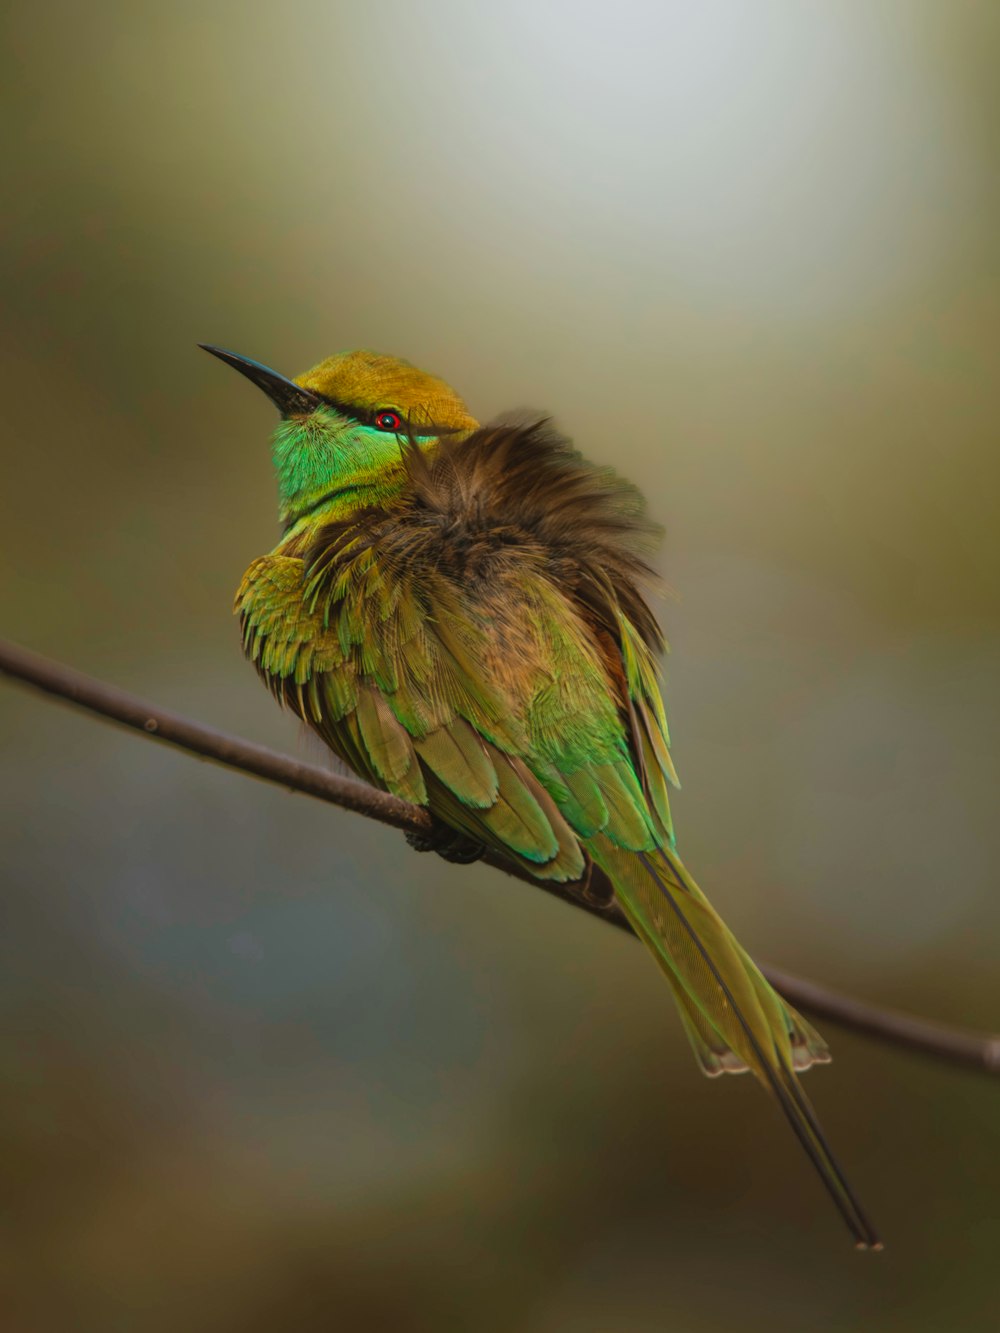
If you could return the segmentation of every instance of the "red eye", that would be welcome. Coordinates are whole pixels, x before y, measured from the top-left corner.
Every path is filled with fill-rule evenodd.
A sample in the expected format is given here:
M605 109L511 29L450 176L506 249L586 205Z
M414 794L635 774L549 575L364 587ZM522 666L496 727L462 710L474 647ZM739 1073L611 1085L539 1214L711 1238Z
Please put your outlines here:
M378 429L389 432L397 432L401 429L402 423L401 417L397 412L390 410L381 410L376 415L374 419L374 423Z

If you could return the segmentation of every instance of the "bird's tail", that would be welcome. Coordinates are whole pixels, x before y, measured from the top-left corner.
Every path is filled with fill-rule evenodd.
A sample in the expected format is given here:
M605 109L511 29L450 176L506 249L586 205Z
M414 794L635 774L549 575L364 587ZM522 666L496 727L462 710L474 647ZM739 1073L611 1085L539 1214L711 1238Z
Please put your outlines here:
M648 852L625 851L603 840L589 848L594 859L611 878L619 903L638 935L652 951L674 992L687 1031L703 1070L710 1076L749 1069L773 1095L825 1185L860 1248L881 1249L881 1242L833 1155L795 1073L830 1059L825 1044L811 1026L778 996L712 908L676 854L667 849Z

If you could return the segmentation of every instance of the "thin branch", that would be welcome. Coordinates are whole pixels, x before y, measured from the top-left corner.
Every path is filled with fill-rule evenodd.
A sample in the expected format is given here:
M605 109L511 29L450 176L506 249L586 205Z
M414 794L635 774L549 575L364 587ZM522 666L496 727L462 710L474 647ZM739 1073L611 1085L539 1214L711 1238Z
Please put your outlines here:
M374 819L403 831L426 832L431 826L427 812L384 792L188 719L5 640L0 640L0 672L56 697L206 759ZM993 1075L1000 1074L1000 1035L963 1030L862 1001L768 966L764 974L789 1001L811 1014L886 1042ZM614 901L609 884L596 869L589 880L562 885L538 880L490 852L482 859L495 868L547 892L623 930L631 929Z

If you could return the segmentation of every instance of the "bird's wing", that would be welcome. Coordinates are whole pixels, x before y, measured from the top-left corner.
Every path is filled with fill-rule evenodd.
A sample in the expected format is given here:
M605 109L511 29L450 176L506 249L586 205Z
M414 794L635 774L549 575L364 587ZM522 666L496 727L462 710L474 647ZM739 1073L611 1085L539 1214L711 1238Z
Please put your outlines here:
M470 587L420 568L409 574L377 543L339 561L328 579L309 577L301 560L266 556L249 569L236 603L243 618L246 649L277 696L296 711L356 772L381 787L428 808L448 824L517 860L542 878L574 879L585 869L579 840L603 831L622 847L650 847L656 841L615 700L604 677L602 656L568 601L544 580L516 581L517 586Z
M483 654L483 638L466 605L458 604L447 586L417 591L410 580L388 577L382 561L371 551L344 561L328 589L311 588L302 560L277 555L258 559L248 571L237 597L247 651L278 698L296 711L352 769L377 786L429 808L445 822L509 856L542 877L569 880L581 876L586 865L576 835L526 758L529 748L525 727L501 681L491 679Z
M665 646L659 629L628 570L586 559L581 552L577 574L568 587L574 608L600 648L606 686L617 705L634 769L662 840L674 844L668 787L679 785L670 752L669 734L661 690L657 655Z

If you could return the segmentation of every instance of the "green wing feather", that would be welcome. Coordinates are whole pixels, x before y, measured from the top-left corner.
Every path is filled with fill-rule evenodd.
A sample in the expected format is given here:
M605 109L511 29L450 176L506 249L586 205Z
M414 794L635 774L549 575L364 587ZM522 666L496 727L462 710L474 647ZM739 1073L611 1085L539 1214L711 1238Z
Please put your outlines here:
M303 560L277 555L254 563L236 599L248 651L281 698L304 718L351 767L376 785L430 809L441 818L548 878L575 879L583 873L586 861L577 836L533 768L528 734L508 688L485 672L477 655L487 638L477 627L484 610L458 600L455 588L421 589L390 583L369 552L363 552L352 572L340 565L332 592L309 582ZM313 665L322 659L330 669L311 678L305 702L293 685L297 673L296 640ZM359 635L358 606L367 607L369 636ZM410 654L397 654L394 667L387 660L406 641ZM419 618L411 611L416 599L424 600Z

